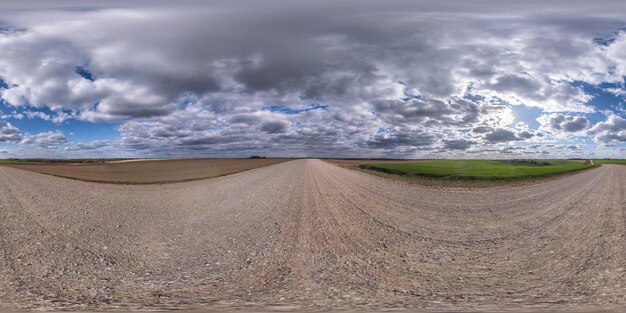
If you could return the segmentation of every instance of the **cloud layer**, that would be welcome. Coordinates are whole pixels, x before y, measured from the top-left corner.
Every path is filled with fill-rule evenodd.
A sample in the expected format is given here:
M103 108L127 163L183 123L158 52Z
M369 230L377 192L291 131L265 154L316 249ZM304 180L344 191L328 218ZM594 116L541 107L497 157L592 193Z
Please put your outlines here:
M574 1L564 10L560 2L514 4L483 0L469 4L459 1L453 5L432 1L398 1L391 4L349 1L312 3L297 1L272 5L243 1L221 2L188 2L175 7L167 2L110 2L92 3L56 1L45 6L31 1L4 7L0 16L0 96L4 102L5 121L0 123L0 141L59 151L90 151L110 147L140 156L181 156L266 154L270 155L396 157L475 155L545 155L544 151L532 147L539 142L553 145L550 154L592 153L596 145L607 146L607 156L625 145L623 102L608 108L586 86L595 86L624 99L626 33L622 30L626 6L616 1L585 2ZM77 143L68 140L61 126L35 134L26 134L9 123L20 114L27 119L41 119L58 126L70 120L119 124L119 139ZM538 109L540 116L515 115L518 107ZM562 149L568 145L583 145L583 149Z

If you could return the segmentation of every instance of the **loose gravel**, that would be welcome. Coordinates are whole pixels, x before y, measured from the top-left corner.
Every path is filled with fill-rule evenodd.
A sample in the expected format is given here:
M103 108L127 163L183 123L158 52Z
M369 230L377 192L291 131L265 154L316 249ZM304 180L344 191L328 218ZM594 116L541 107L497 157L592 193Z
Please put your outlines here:
M62 309L85 310L116 309L381 309L385 308L476 309L557 309L598 310L626 307L626 166L608 165L561 178L522 186L478 189L438 188L410 185L316 160L295 160L213 179L165 185L119 185L82 182L5 167L0 167L0 309Z

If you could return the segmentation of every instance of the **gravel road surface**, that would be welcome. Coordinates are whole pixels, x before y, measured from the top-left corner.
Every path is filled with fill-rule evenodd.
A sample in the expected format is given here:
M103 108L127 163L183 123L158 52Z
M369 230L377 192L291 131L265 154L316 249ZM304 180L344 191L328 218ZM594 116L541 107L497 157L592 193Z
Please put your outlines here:
M606 165L562 178L524 186L467 190L412 186L315 160L295 160L213 179L162 185L116 185L81 182L0 166L0 309L113 309L210 308L295 309L320 308L371 309L391 307L509 309L623 309L626 305L626 166Z

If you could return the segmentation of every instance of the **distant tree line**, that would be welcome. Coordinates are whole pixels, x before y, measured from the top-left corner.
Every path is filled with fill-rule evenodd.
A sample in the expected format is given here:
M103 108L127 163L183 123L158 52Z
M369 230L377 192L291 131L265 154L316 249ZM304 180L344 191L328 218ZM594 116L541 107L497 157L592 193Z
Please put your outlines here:
M546 161L540 161L532 159L513 159L511 160L506 160L503 162L512 163L520 163L536 165L550 165L550 163Z

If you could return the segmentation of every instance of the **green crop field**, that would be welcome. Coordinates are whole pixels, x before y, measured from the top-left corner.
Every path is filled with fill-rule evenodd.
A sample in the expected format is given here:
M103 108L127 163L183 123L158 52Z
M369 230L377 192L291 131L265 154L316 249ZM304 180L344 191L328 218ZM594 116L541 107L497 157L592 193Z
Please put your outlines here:
M14 160L0 159L0 165L13 164L25 164L29 162L27 162L18 160Z
M598 160L594 160L594 163L599 164L619 164L626 165L626 160L622 159L621 160L613 159L602 159Z
M470 160L442 160L435 161L408 163L384 163L360 164L361 168L369 169L393 174L410 175L438 178L463 179L515 179L548 176L592 167L592 165L587 164L583 161L575 160L541 160L532 162L511 161Z

